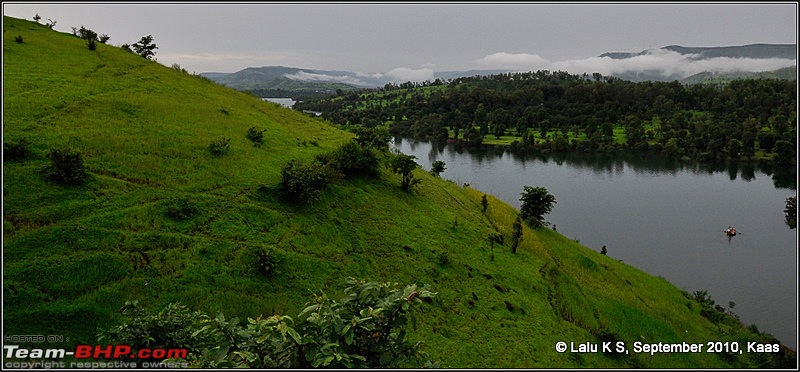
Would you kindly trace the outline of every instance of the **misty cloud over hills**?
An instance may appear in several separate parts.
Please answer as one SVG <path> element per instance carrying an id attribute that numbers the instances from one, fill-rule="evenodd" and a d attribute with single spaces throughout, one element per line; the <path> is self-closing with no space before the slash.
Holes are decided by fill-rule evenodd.
<path id="1" fill-rule="evenodd" d="M 316 70 L 286 67 L 252 67 L 233 73 L 205 73 L 201 74 L 219 83 L 239 90 L 268 89 L 283 85 L 288 81 L 307 83 L 339 83 L 361 88 L 381 87 L 388 83 L 417 82 L 454 79 L 460 77 L 495 74 L 507 72 L 547 70 L 552 71 L 566 71 L 572 74 L 599 73 L 605 76 L 614 76 L 628 80 L 641 81 L 647 80 L 660 81 L 681 80 L 700 73 L 726 73 L 771 71 L 796 66 L 796 44 L 753 44 L 743 46 L 721 47 L 694 47 L 670 46 L 638 52 L 611 52 L 581 60 L 551 61 L 534 54 L 501 52 L 488 55 L 475 61 L 476 65 L 484 68 L 480 70 L 437 72 L 430 68 L 397 68 L 384 73 L 365 74 L 357 72 Z"/>

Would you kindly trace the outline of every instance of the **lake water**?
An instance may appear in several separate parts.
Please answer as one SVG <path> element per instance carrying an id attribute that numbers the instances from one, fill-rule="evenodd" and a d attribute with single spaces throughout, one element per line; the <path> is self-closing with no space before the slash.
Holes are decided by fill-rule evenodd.
<path id="1" fill-rule="evenodd" d="M 262 98 L 262 100 L 280 104 L 281 105 L 288 108 L 292 108 L 296 101 L 291 98 Z"/>
<path id="2" fill-rule="evenodd" d="M 690 293 L 705 289 L 716 303 L 727 308 L 731 300 L 735 303 L 733 310 L 746 325 L 755 324 L 762 331 L 768 332 L 793 349 L 797 350 L 797 230 L 789 228 L 784 221 L 785 199 L 796 194 L 796 173 L 789 169 L 763 169 L 757 166 L 723 166 L 715 168 L 694 163 L 647 159 L 640 155 L 619 156 L 603 155 L 516 156 L 489 146 L 476 150 L 458 149 L 455 144 L 437 145 L 405 139 L 393 145 L 402 152 L 417 157 L 417 162 L 427 171 L 435 160 L 445 161 L 446 169 L 440 176 L 493 195 L 517 208 L 522 204 L 519 200 L 524 185 L 545 187 L 557 200 L 552 212 L 544 217 L 558 232 L 596 251 L 605 245 L 609 256 L 665 279 Z M 722 231 L 732 225 L 740 234 L 730 239 Z"/>

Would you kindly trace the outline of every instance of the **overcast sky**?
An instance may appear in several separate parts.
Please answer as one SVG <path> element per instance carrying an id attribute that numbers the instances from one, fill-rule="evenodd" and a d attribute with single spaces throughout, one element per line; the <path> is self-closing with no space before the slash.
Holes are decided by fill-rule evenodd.
<path id="1" fill-rule="evenodd" d="M 605 52 L 636 52 L 672 45 L 692 47 L 744 45 L 758 43 L 797 44 L 797 2 L 747 3 L 519 3 L 349 3 L 127 3 L 24 3 L 4 2 L 3 15 L 31 20 L 35 14 L 40 14 L 43 23 L 50 19 L 56 21 L 55 30 L 72 33 L 72 28 L 83 26 L 110 37 L 109 44 L 118 45 L 137 42 L 142 36 L 152 35 L 157 46 L 156 59 L 167 67 L 175 63 L 191 72 L 234 72 L 248 67 L 283 66 L 327 70 L 343 70 L 368 74 L 391 73 L 419 80 L 435 72 L 477 69 L 568 70 L 592 69 L 605 74 L 611 72 L 610 61 L 596 57 Z M 661 55 L 641 63 L 666 63 L 677 56 Z M 785 61 L 772 61 L 772 65 L 747 67 L 751 69 L 785 67 Z"/>

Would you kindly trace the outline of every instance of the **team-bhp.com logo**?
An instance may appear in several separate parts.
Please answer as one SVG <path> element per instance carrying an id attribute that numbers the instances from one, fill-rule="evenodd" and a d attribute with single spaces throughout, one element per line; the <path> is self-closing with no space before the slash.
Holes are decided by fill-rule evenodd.
<path id="1" fill-rule="evenodd" d="M 49 348 L 51 349 L 33 349 L 21 348 L 17 345 L 4 345 L 4 356 L 8 365 L 10 359 L 18 360 L 35 359 L 63 359 L 67 357 L 71 357 L 77 360 L 88 359 L 128 359 L 151 360 L 178 359 L 185 359 L 188 354 L 187 348 L 162 348 L 133 350 L 129 345 L 77 345 L 74 351 L 67 351 L 63 349 Z"/>
<path id="2" fill-rule="evenodd" d="M 102 358 L 107 359 L 133 358 L 142 359 L 185 359 L 188 354 L 188 350 L 184 348 L 163 349 L 165 348 L 149 349 L 145 348 L 135 351 L 129 345 L 108 345 L 104 346 L 98 345 L 77 345 L 74 352 L 63 349 L 23 349 L 15 345 L 4 345 L 5 353 L 5 358 L 16 358 L 20 359 L 29 358 L 48 358 L 52 359 L 63 358 L 70 356 L 76 359 L 98 359 Z"/>

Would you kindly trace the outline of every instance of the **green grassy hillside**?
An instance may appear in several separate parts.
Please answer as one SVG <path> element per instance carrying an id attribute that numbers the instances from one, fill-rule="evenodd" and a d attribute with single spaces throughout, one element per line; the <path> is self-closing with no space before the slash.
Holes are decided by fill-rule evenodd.
<path id="1" fill-rule="evenodd" d="M 96 343 L 97 332 L 121 320 L 118 310 L 127 300 L 136 300 L 152 312 L 174 301 L 207 313 L 243 317 L 277 313 L 295 315 L 317 290 L 340 295 L 348 276 L 367 280 L 428 284 L 438 295 L 421 309 L 418 325 L 409 337 L 426 342 L 425 350 L 447 367 L 664 367 L 752 367 L 768 365 L 795 353 L 678 353 L 622 355 L 559 353 L 554 348 L 558 341 L 581 343 L 615 340 L 653 343 L 735 341 L 775 342 L 770 336 L 756 333 L 731 317 L 704 306 L 668 282 L 593 251 L 548 229 L 525 230 L 521 248 L 513 255 L 508 244 L 517 210 L 490 196 L 488 211 L 481 210 L 482 192 L 437 178 L 420 169 L 414 174 L 423 181 L 410 194 L 400 190 L 400 177 L 383 169 L 379 177 L 348 180 L 328 187 L 317 202 L 301 206 L 285 203 L 275 196 L 282 166 L 292 159 L 307 160 L 338 147 L 353 136 L 326 123 L 101 43 L 91 52 L 82 39 L 30 22 L 3 17 L 3 145 L 27 140 L 30 154 L 22 159 L 3 161 L 3 335 L 65 335 L 71 345 Z M 83 153 L 90 179 L 82 186 L 62 186 L 43 177 L 49 150 L 67 146 Z M 251 256 L 258 249 L 271 249 L 278 265 L 272 276 L 262 276 L 253 267 Z M 167 214 L 181 200 L 186 200 L 198 210 L 187 219 L 175 220 Z M 230 138 L 230 153 L 220 157 L 211 156 L 207 145 L 222 137 Z M 256 147 L 245 136 L 249 127 L 265 129 L 264 145 Z M 491 247 L 486 238 L 497 230 L 504 234 L 506 244 Z"/>

